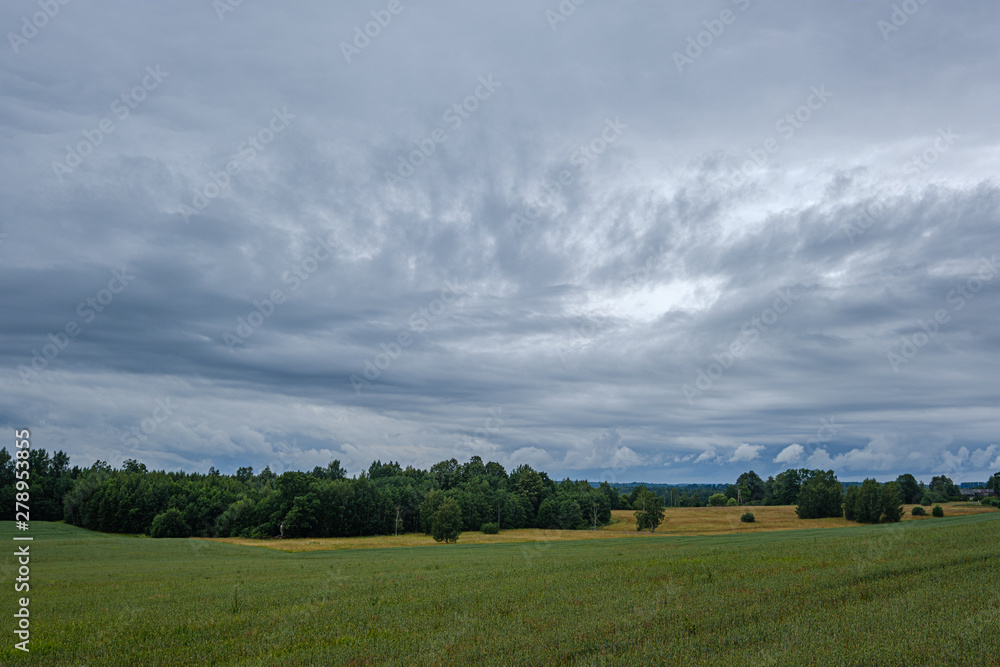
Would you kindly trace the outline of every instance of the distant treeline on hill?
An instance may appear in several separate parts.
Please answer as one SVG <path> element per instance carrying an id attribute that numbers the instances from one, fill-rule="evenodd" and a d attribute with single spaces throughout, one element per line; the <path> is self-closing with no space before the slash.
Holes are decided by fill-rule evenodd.
<path id="1" fill-rule="evenodd" d="M 523 464 L 509 473 L 497 462 L 484 463 L 477 455 L 462 465 L 455 459 L 440 462 L 425 470 L 376 461 L 366 471 L 350 479 L 338 460 L 308 472 L 291 471 L 278 475 L 267 468 L 256 474 L 251 467 L 239 468 L 234 475 L 224 475 L 213 468 L 206 474 L 147 470 L 145 465 L 129 459 L 117 470 L 101 460 L 88 468 L 69 467 L 69 457 L 61 451 L 49 456 L 43 448 L 27 451 L 31 520 L 64 521 L 93 530 L 158 536 L 325 537 L 380 535 L 407 532 L 432 533 L 432 518 L 444 504 L 461 510 L 461 529 L 469 531 L 535 527 L 567 529 L 595 528 L 610 522 L 612 509 L 629 509 L 650 491 L 670 507 L 734 504 L 751 505 L 799 505 L 800 517 L 842 516 L 843 486 L 831 471 L 787 470 L 765 481 L 751 470 L 729 485 L 616 485 L 566 479 L 557 483 L 546 474 Z M 961 500 L 959 489 L 948 477 L 935 477 L 929 486 L 919 485 L 911 475 L 902 475 L 896 482 L 901 502 Z M 0 449 L 0 519 L 13 521 L 16 489 L 16 460 L 4 449 Z M 1000 473 L 991 478 L 989 484 L 1000 496 Z"/>

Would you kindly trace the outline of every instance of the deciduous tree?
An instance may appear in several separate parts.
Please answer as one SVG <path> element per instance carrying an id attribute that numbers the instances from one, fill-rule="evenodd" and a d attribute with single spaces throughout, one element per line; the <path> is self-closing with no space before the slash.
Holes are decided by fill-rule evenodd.
<path id="1" fill-rule="evenodd" d="M 439 542 L 456 542 L 462 530 L 463 524 L 462 510 L 457 501 L 452 498 L 445 498 L 434 514 L 432 520 L 432 537 Z"/>
<path id="2" fill-rule="evenodd" d="M 637 527 L 637 531 L 641 531 L 647 528 L 652 532 L 662 523 L 664 516 L 663 504 L 661 497 L 644 489 L 643 492 L 637 496 L 634 506 L 636 509 L 635 514 Z"/>

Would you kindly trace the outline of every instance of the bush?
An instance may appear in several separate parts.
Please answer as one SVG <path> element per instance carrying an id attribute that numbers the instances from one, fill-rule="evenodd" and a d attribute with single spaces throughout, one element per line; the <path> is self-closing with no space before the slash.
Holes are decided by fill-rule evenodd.
<path id="1" fill-rule="evenodd" d="M 727 506 L 737 506 L 738 504 L 737 500 L 734 498 L 729 498 L 728 503 L 727 501 Z"/>
<path id="2" fill-rule="evenodd" d="M 915 506 L 911 511 L 912 516 L 926 516 L 926 510 L 921 506 Z"/>
<path id="3" fill-rule="evenodd" d="M 158 515 L 153 519 L 150 530 L 151 537 L 156 538 L 183 538 L 190 537 L 191 533 L 191 529 L 185 520 L 183 514 L 177 508 L 172 508 Z"/>
<path id="4" fill-rule="evenodd" d="M 923 496 L 920 501 L 920 504 L 925 507 L 929 507 L 932 503 L 930 499 L 926 496 Z"/>
<path id="5" fill-rule="evenodd" d="M 939 505 L 935 505 L 932 511 L 932 515 L 935 517 L 943 517 L 944 513 L 943 508 Z"/>
<path id="6" fill-rule="evenodd" d="M 754 514 L 750 512 L 746 512 L 741 516 L 740 521 L 746 523 L 751 523 L 755 522 L 755 518 Z"/>
<path id="7" fill-rule="evenodd" d="M 721 493 L 717 493 L 710 496 L 708 500 L 708 505 L 714 507 L 718 507 L 726 505 L 728 501 L 727 497 Z"/>
<path id="8" fill-rule="evenodd" d="M 499 524 L 495 522 L 488 522 L 482 524 L 481 529 L 482 533 L 491 535 L 499 533 Z"/>

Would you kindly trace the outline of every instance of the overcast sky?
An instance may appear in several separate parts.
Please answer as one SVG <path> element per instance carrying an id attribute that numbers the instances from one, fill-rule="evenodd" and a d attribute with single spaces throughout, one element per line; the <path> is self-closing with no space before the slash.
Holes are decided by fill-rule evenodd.
<path id="1" fill-rule="evenodd" d="M 420 466 L 476 454 L 511 468 L 524 462 L 558 477 L 679 483 L 730 481 L 749 468 L 765 477 L 789 467 L 833 468 L 845 480 L 947 474 L 957 481 L 983 480 L 1000 468 L 1000 269 L 1000 150 L 1000 5 L 990 2 L 728 0 L 699 3 L 613 2 L 269 2 L 245 0 L 98 3 L 12 0 L 0 6 L 0 211 L 0 425 L 33 429 L 34 447 L 66 451 L 77 465 L 134 458 L 155 469 L 309 469 L 338 458 L 355 475 L 376 458 Z"/>

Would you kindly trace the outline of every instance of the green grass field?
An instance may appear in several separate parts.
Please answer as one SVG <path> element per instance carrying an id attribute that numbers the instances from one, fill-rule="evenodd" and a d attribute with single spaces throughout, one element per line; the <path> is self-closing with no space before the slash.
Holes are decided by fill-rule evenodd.
<path id="1" fill-rule="evenodd" d="M 290 665 L 435 664 L 574 665 L 737 664 L 760 665 L 1000 665 L 1000 513 L 877 526 L 694 537 L 661 536 L 526 544 L 479 544 L 291 553 L 201 540 L 159 540 L 98 534 L 59 524 L 32 524 L 31 654 L 12 649 L 16 595 L 8 584 L 3 599 L 2 665 Z M 4 581 L 14 581 L 14 557 L 2 560 Z M 13 525 L 0 523 L 0 539 L 12 546 Z"/>

